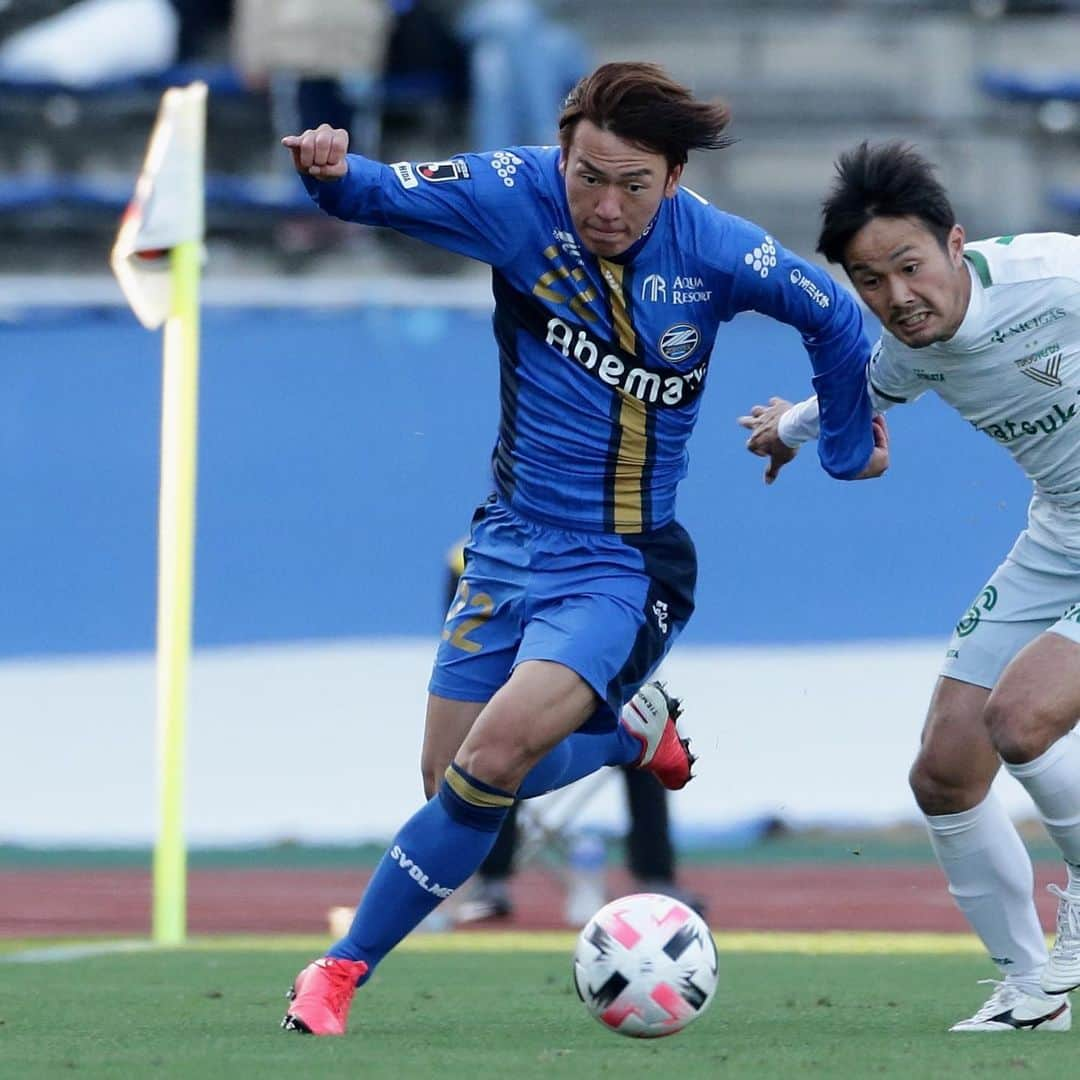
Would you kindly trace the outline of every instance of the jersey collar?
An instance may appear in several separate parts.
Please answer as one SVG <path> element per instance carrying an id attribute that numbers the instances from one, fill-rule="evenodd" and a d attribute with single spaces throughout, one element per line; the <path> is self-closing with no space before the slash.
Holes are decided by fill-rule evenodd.
<path id="1" fill-rule="evenodd" d="M 969 349 L 977 347 L 982 344 L 985 331 L 985 315 L 987 303 L 985 289 L 976 268 L 971 261 L 965 258 L 964 264 L 972 281 L 967 309 L 957 331 L 949 341 L 939 344 L 952 349 Z"/>
<path id="2" fill-rule="evenodd" d="M 662 214 L 663 214 L 665 205 L 669 200 L 665 198 L 661 203 L 656 213 L 639 238 L 624 252 L 607 260 L 614 263 L 624 265 L 632 262 L 643 249 L 657 228 Z"/>

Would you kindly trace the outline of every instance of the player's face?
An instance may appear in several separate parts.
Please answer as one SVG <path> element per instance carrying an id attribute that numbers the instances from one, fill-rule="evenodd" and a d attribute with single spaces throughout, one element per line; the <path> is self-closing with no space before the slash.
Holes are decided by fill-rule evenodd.
<path id="1" fill-rule="evenodd" d="M 960 225 L 953 226 L 943 249 L 937 239 L 919 219 L 910 217 L 877 217 L 872 219 L 849 241 L 844 254 L 844 265 L 859 295 L 890 333 L 908 347 L 918 348 L 952 338 L 964 318 L 970 297 L 970 278 L 963 259 L 964 232 Z"/>
<path id="2" fill-rule="evenodd" d="M 661 154 L 644 149 L 596 126 L 587 120 L 580 120 L 575 128 L 572 140 L 560 163 L 565 179 L 567 197 L 574 226 L 585 247 L 597 256 L 610 257 L 623 253 L 640 237 L 655 215 L 663 199 L 674 195 L 682 172 L 681 165 L 669 170 L 666 158 Z"/>

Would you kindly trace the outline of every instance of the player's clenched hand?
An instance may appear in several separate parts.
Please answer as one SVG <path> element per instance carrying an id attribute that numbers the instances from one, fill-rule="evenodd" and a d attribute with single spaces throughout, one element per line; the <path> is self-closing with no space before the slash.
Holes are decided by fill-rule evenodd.
<path id="1" fill-rule="evenodd" d="M 347 151 L 348 147 L 348 132 L 343 129 L 336 129 L 325 123 L 313 130 L 309 129 L 298 135 L 292 135 L 282 138 L 281 142 L 291 153 L 294 166 L 299 173 L 311 176 L 322 181 L 336 181 L 348 173 Z"/>
<path id="2" fill-rule="evenodd" d="M 875 478 L 881 476 L 888 468 L 890 463 L 889 450 L 889 435 L 887 425 L 883 415 L 878 414 L 873 417 L 873 426 L 874 448 L 866 467 L 855 479 Z"/>
<path id="3" fill-rule="evenodd" d="M 781 468 L 796 456 L 797 449 L 790 447 L 780 439 L 778 431 L 779 420 L 792 406 L 790 402 L 773 396 L 767 406 L 754 405 L 748 415 L 738 417 L 738 424 L 752 432 L 745 446 L 753 454 L 770 459 L 764 474 L 765 484 L 773 484 Z"/>

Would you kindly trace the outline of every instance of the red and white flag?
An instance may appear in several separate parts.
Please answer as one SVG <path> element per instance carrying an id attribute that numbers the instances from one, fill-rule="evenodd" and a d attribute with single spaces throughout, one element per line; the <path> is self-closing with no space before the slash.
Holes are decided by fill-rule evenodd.
<path id="1" fill-rule="evenodd" d="M 204 230 L 204 167 L 206 84 L 197 82 L 185 87 L 168 89 L 163 96 L 135 193 L 123 217 L 109 261 L 123 292 L 140 322 L 149 330 L 162 326 L 170 314 L 172 294 L 169 253 L 174 246 L 187 241 L 202 241 Z"/>

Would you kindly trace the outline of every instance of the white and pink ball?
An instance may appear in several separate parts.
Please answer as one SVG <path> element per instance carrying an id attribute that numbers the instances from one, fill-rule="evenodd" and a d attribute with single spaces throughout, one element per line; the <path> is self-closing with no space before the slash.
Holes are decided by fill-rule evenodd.
<path id="1" fill-rule="evenodd" d="M 686 904 L 667 896 L 649 893 L 631 895 L 612 901 L 598 911 L 582 929 L 574 952 L 573 973 L 576 990 L 589 1013 L 611 1030 L 630 1037 L 651 1038 L 673 1034 L 685 1028 L 705 1011 L 714 996 L 718 979 L 718 964 L 715 944 L 704 920 Z"/>

